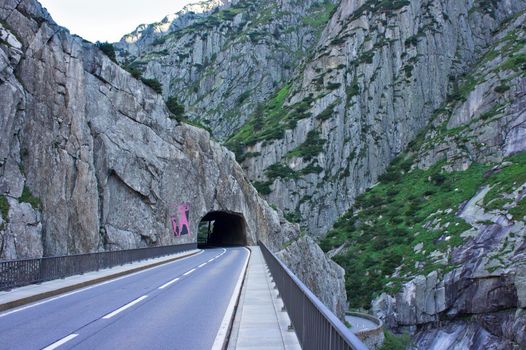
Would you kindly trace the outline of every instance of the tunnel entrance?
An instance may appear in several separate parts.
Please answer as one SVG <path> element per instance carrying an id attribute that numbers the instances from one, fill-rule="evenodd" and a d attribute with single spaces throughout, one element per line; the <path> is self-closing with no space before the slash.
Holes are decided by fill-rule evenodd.
<path id="1" fill-rule="evenodd" d="M 243 246 L 247 245 L 246 224 L 242 215 L 220 211 L 213 211 L 215 212 L 210 212 L 203 217 L 199 225 L 198 244 L 200 247 L 213 246 L 224 246 L 239 245 Z"/>

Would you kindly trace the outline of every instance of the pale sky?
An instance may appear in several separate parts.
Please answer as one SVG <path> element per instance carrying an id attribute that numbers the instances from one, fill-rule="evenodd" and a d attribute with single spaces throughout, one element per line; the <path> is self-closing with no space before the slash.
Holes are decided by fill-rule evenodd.
<path id="1" fill-rule="evenodd" d="M 139 24 L 157 22 L 163 19 L 166 15 L 175 13 L 187 4 L 198 2 L 194 0 L 81 0 L 39 0 L 58 24 L 67 28 L 74 34 L 78 35 L 92 42 L 101 41 L 117 42 L 123 35 L 133 31 Z"/>

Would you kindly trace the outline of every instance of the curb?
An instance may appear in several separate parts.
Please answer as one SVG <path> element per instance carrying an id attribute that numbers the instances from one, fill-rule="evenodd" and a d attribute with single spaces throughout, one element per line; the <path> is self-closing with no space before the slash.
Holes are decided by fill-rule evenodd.
<path id="1" fill-rule="evenodd" d="M 0 304 L 0 312 L 28 304 L 37 301 L 54 296 L 103 282 L 137 272 L 175 261 L 184 258 L 197 254 L 200 250 L 166 260 L 139 267 L 105 276 L 97 278 L 57 289 L 41 293 L 15 300 L 6 303 Z"/>

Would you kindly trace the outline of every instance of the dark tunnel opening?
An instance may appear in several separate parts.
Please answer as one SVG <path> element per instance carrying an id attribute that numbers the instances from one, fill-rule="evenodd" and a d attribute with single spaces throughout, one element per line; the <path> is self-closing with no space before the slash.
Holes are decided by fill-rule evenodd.
<path id="1" fill-rule="evenodd" d="M 220 211 L 213 211 L 215 212 L 210 212 L 203 217 L 199 225 L 198 242 L 199 247 L 216 246 L 243 246 L 247 245 L 246 224 L 242 215 Z"/>

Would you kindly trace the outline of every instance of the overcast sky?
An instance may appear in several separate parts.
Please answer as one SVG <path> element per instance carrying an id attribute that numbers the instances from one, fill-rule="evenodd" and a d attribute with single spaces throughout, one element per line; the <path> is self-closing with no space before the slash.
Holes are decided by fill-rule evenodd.
<path id="1" fill-rule="evenodd" d="M 140 24 L 157 22 L 169 14 L 175 13 L 187 4 L 198 2 L 194 0 L 39 0 L 57 23 L 67 28 L 73 33 L 93 42 L 98 41 L 117 42 L 123 35 L 132 31 Z"/>

